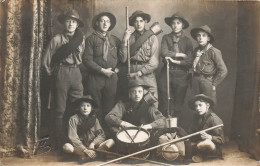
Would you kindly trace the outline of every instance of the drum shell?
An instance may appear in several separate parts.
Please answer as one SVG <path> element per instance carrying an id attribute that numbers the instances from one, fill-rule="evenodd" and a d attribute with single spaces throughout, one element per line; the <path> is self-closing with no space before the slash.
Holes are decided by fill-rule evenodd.
<path id="1" fill-rule="evenodd" d="M 148 135 L 148 139 L 142 142 L 134 143 L 130 143 L 121 141 L 118 137 L 118 134 L 122 132 L 124 132 L 124 130 L 120 129 L 122 130 L 119 130 L 116 137 L 117 151 L 119 154 L 123 154 L 126 155 L 134 153 L 138 151 L 144 150 L 144 149 L 148 148 L 150 141 L 150 136 L 149 132 L 144 129 L 139 130 L 144 132 Z M 151 152 L 145 152 L 143 153 L 135 156 L 137 157 L 144 158 L 148 158 L 150 153 Z M 138 128 L 136 127 L 130 127 L 128 128 L 125 129 L 128 130 L 134 129 L 138 130 Z"/>

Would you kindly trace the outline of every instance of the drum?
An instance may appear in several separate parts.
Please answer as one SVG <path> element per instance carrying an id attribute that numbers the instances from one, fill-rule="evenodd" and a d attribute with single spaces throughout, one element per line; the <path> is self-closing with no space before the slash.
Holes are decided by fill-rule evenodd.
<path id="1" fill-rule="evenodd" d="M 126 128 L 126 131 L 122 129 L 118 131 L 117 136 L 116 134 L 117 150 L 119 154 L 121 154 L 128 155 L 126 154 L 131 154 L 144 149 L 148 148 L 148 147 L 150 140 L 150 135 L 148 131 L 142 128 L 141 128 L 139 132 L 137 127 L 128 127 L 130 128 Z M 136 155 L 136 157 L 137 157 L 145 159 L 149 158 L 150 152 L 144 152 L 144 153 Z M 134 137 L 134 142 L 132 142 L 132 140 Z M 132 139 L 128 136 L 130 135 L 132 138 Z M 127 133 L 128 131 L 128 135 Z"/>

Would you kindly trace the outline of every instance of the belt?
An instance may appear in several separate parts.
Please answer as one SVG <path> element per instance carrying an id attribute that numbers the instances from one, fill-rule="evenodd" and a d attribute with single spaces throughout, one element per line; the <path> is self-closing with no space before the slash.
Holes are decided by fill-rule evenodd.
<path id="1" fill-rule="evenodd" d="M 178 66 L 174 65 L 170 65 L 169 68 L 171 70 L 176 70 L 187 71 L 187 70 Z"/>
<path id="2" fill-rule="evenodd" d="M 212 77 L 212 75 L 207 75 L 200 73 L 198 73 L 194 72 L 194 76 L 198 77 L 202 77 L 207 78 Z"/>
<path id="3" fill-rule="evenodd" d="M 146 64 L 146 62 L 140 61 L 132 60 L 129 62 L 133 65 L 142 65 Z"/>
<path id="4" fill-rule="evenodd" d="M 78 68 L 80 66 L 76 64 L 72 64 L 60 63 L 60 66 L 63 66 L 71 68 Z"/>

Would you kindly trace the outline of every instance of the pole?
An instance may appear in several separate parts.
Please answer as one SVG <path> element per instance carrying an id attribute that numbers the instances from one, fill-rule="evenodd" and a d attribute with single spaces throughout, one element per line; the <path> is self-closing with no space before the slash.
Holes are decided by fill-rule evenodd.
<path id="1" fill-rule="evenodd" d="M 155 161 L 151 160 L 143 159 L 144 158 L 132 157 L 134 156 L 130 157 L 129 158 L 137 160 L 145 161 L 156 164 L 167 166 L 173 166 L 173 165 L 165 163 Z M 117 156 L 124 156 L 124 155 L 116 153 L 103 150 L 97 149 L 90 149 L 98 152 L 114 155 Z"/>
<path id="2" fill-rule="evenodd" d="M 99 165 L 97 166 L 103 166 L 108 164 L 111 163 L 127 158 L 135 155 L 149 151 L 157 148 L 166 145 L 177 142 L 184 140 L 196 135 L 201 134 L 199 133 L 204 132 L 212 130 L 223 126 L 223 124 L 218 125 L 213 127 L 207 128 L 209 129 L 202 130 L 186 136 L 179 138 L 176 139 L 162 144 L 146 149 L 130 154 L 116 159 L 109 161 Z"/>
<path id="3" fill-rule="evenodd" d="M 130 74 L 130 47 L 129 40 L 127 40 L 127 55 L 128 69 L 128 74 Z M 126 29 L 128 30 L 129 29 L 129 25 L 128 12 L 128 6 L 126 6 Z"/>
<path id="4" fill-rule="evenodd" d="M 169 60 L 166 59 L 167 67 L 167 71 L 166 69 L 167 75 L 167 95 L 168 99 L 167 106 L 167 110 L 168 118 L 170 118 L 170 98 L 171 100 L 170 95 L 170 87 L 169 72 Z"/>

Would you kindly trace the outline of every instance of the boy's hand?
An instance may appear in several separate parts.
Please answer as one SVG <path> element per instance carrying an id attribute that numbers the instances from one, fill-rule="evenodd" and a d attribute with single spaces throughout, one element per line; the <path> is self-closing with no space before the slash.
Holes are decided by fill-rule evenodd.
<path id="1" fill-rule="evenodd" d="M 205 132 L 201 132 L 200 135 L 203 140 L 207 139 L 212 140 L 212 136 L 208 134 Z"/>
<path id="2" fill-rule="evenodd" d="M 151 124 L 147 124 L 143 126 L 142 127 L 142 128 L 147 130 L 152 129 L 152 128 Z"/>
<path id="3" fill-rule="evenodd" d="M 176 53 L 176 57 L 186 58 L 188 56 L 186 54 L 182 53 Z"/>
<path id="4" fill-rule="evenodd" d="M 92 150 L 87 149 L 86 148 L 83 152 L 88 156 L 93 159 L 96 157 L 96 152 Z"/>
<path id="5" fill-rule="evenodd" d="M 132 124 L 125 121 L 122 121 L 120 125 L 120 126 L 127 127 L 136 127 L 136 126 Z"/>
<path id="6" fill-rule="evenodd" d="M 215 90 L 216 92 L 216 87 L 214 86 L 212 86 L 214 92 Z"/>
<path id="7" fill-rule="evenodd" d="M 128 80 L 129 79 L 133 78 L 140 77 L 142 76 L 142 72 L 140 71 L 137 72 L 128 74 L 127 75 Z"/>
<path id="8" fill-rule="evenodd" d="M 130 29 L 126 29 L 125 33 L 123 37 L 123 42 L 124 40 L 125 45 L 125 47 L 127 42 L 130 38 L 131 34 L 132 33 Z"/>
<path id="9" fill-rule="evenodd" d="M 170 62 L 175 64 L 179 64 L 180 62 L 175 60 L 170 57 L 165 57 L 165 59 L 170 61 Z"/>
<path id="10" fill-rule="evenodd" d="M 112 71 L 112 68 L 105 69 L 103 68 L 102 67 L 101 72 L 108 77 L 112 77 L 110 76 L 116 72 Z"/>

